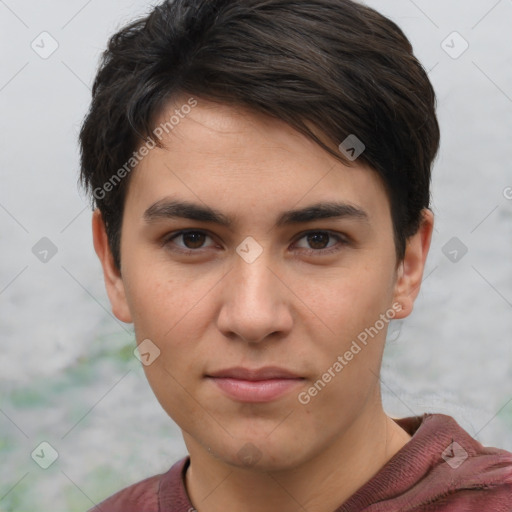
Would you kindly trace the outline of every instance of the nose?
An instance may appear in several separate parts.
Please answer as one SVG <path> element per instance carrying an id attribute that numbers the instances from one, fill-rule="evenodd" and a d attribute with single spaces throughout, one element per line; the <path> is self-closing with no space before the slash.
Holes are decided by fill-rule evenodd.
<path id="1" fill-rule="evenodd" d="M 290 332 L 293 322 L 290 299 L 292 295 L 280 278 L 277 270 L 273 268 L 264 253 L 255 261 L 249 264 L 241 258 L 237 258 L 232 269 L 223 281 L 222 302 L 217 321 L 219 330 L 227 337 L 233 339 L 238 338 L 250 343 L 259 343 L 271 337 L 281 337 Z"/>

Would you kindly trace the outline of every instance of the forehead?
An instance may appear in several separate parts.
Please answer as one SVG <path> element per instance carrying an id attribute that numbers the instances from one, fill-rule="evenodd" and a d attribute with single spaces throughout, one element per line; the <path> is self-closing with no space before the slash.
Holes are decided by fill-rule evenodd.
<path id="1" fill-rule="evenodd" d="M 168 121 L 174 117 L 171 133 L 164 133 L 161 141 L 183 161 L 188 156 L 192 159 L 212 156 L 217 159 L 229 159 L 235 169 L 238 159 L 244 163 L 245 169 L 249 165 L 251 157 L 254 165 L 262 172 L 264 162 L 269 159 L 275 160 L 276 153 L 280 153 L 283 160 L 294 161 L 294 156 L 303 159 L 308 152 L 307 161 L 312 163 L 328 165 L 332 159 L 314 143 L 283 121 L 253 110 L 245 106 L 233 106 L 201 99 L 197 99 L 197 105 L 191 109 L 189 113 L 179 118 L 171 114 L 182 111 L 187 102 L 186 97 L 182 97 L 166 107 L 161 113 L 156 122 L 157 127 L 169 128 Z"/>
<path id="2" fill-rule="evenodd" d="M 389 214 L 387 195 L 380 179 L 376 173 L 360 162 L 348 167 L 286 123 L 243 107 L 235 107 L 199 99 L 193 108 L 184 110 L 188 97 L 183 97 L 168 105 L 156 120 L 155 128 L 168 126 L 161 139 L 164 149 L 155 148 L 140 162 L 132 174 L 127 201 L 146 208 L 171 195 L 207 205 L 218 210 L 223 206 L 238 216 L 243 211 L 261 214 L 270 207 L 304 205 L 328 201 L 342 201 L 369 212 L 369 217 Z"/>

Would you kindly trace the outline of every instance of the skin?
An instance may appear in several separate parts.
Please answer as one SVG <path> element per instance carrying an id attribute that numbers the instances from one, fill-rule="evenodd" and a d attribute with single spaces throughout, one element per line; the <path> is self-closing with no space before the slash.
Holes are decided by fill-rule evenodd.
<path id="1" fill-rule="evenodd" d="M 93 244 L 103 267 L 106 287 L 114 315 L 125 323 L 133 322 L 138 344 L 148 338 L 161 350 L 159 358 L 144 368 L 149 382 L 162 407 L 181 428 L 192 461 L 186 475 L 186 488 L 193 504 L 199 512 L 218 512 L 228 510 L 255 512 L 310 510 L 332 512 L 376 473 L 411 437 L 383 412 L 378 379 L 387 325 L 305 406 L 298 401 L 298 394 L 308 390 L 350 347 L 353 340 L 397 303 L 402 306 L 395 319 L 409 316 L 419 289 L 433 229 L 433 214 L 425 209 L 420 230 L 408 240 L 404 261 L 397 263 L 388 197 L 377 174 L 358 161 L 349 168 L 284 123 L 250 111 L 199 99 L 197 105 L 163 141 L 166 147 L 153 149 L 133 172 L 125 204 L 121 242 L 121 273 L 114 267 L 100 211 L 93 212 Z M 206 375 L 217 370 L 233 367 L 259 368 L 270 365 L 288 369 L 303 378 L 291 391 L 271 402 L 243 403 L 226 396 Z M 234 220 L 231 227 L 178 218 L 159 218 L 146 223 L 143 213 L 156 202 L 170 197 L 217 209 Z M 366 212 L 367 220 L 351 217 L 274 227 L 281 212 L 327 201 L 345 202 Z M 235 250 L 250 235 L 264 251 L 253 263 L 246 262 Z M 194 238 L 170 236 L 184 229 L 201 230 Z M 162 111 L 162 120 L 170 117 L 179 101 Z M 324 231 L 345 237 L 346 243 L 324 236 Z M 248 451 L 258 460 L 249 464 L 240 455 Z"/>

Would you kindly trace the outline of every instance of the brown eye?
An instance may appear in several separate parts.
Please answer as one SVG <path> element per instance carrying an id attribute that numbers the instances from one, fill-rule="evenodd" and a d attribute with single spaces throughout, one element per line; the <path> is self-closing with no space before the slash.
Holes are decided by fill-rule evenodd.
<path id="1" fill-rule="evenodd" d="M 328 243 L 330 238 L 331 238 L 329 234 L 323 233 L 313 233 L 306 236 L 309 245 L 311 248 L 320 250 L 325 248 Z"/>
<path id="2" fill-rule="evenodd" d="M 299 249 L 309 255 L 316 255 L 321 256 L 340 251 L 345 246 L 349 245 L 349 240 L 341 234 L 337 234 L 327 231 L 316 231 L 303 234 L 303 235 L 296 244 Z M 306 245 L 304 247 L 303 239 Z"/>
<path id="3" fill-rule="evenodd" d="M 214 246 L 213 240 L 209 245 L 205 245 L 208 239 L 212 240 L 210 236 L 206 233 L 201 231 L 182 231 L 165 238 L 162 245 L 174 252 L 192 254 L 197 252 L 199 254 L 202 250 Z"/>
<path id="4" fill-rule="evenodd" d="M 204 233 L 198 232 L 188 232 L 190 233 L 185 233 L 181 235 L 185 246 L 189 249 L 196 249 L 201 248 L 204 242 L 207 237 Z"/>

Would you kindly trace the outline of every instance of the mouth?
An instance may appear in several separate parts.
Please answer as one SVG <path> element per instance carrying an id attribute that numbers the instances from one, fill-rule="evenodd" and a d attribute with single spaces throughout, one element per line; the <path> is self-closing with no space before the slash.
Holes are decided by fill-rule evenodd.
<path id="1" fill-rule="evenodd" d="M 250 369 L 237 367 L 218 371 L 205 376 L 210 381 L 227 396 L 236 401 L 250 403 L 254 403 L 269 402 L 277 399 L 286 394 L 301 384 L 305 379 L 285 369 L 276 367 L 266 367 L 258 369 Z"/>

